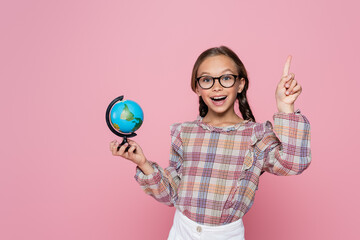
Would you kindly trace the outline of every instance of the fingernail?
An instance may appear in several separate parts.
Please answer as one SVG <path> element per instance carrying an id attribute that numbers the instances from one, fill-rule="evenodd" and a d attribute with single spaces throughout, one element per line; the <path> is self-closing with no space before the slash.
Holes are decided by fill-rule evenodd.
<path id="1" fill-rule="evenodd" d="M 286 92 L 287 96 L 289 93 L 287 90 Z"/>

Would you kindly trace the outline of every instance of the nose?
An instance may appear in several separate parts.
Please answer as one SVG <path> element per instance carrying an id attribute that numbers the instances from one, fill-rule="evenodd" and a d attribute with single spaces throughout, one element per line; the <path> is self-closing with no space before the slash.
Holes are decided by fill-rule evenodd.
<path id="1" fill-rule="evenodd" d="M 220 83 L 220 79 L 214 79 L 214 83 L 213 88 L 212 86 L 213 91 L 217 91 L 222 90 L 223 87 L 222 87 Z"/>

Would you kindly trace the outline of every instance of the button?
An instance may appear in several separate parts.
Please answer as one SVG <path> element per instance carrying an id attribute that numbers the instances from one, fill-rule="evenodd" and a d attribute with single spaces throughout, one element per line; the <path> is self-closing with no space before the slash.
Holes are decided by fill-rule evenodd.
<path id="1" fill-rule="evenodd" d="M 196 229 L 198 233 L 199 231 L 199 234 L 202 230 L 201 226 L 198 226 Z"/>

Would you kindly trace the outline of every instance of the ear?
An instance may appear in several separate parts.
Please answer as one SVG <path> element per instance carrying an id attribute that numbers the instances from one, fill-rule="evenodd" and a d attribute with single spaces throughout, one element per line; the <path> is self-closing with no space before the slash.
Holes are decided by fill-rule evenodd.
<path id="1" fill-rule="evenodd" d="M 197 95 L 200 97 L 201 95 L 198 87 L 197 84 L 195 90 Z"/>
<path id="2" fill-rule="evenodd" d="M 238 93 L 241 93 L 245 85 L 245 80 L 246 79 L 242 78 L 241 77 L 240 82 Z"/>

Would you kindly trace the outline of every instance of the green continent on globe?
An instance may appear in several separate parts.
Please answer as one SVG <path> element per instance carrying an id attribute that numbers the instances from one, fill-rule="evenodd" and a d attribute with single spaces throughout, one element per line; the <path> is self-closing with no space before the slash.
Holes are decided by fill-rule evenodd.
<path id="1" fill-rule="evenodd" d="M 114 128 L 118 130 L 119 132 L 120 128 L 119 125 L 115 123 L 111 124 L 115 127 Z"/>
<path id="2" fill-rule="evenodd" d="M 137 130 L 142 124 L 142 122 L 141 118 L 135 118 L 134 120 L 136 121 L 135 125 L 132 130 L 133 131 Z"/>
<path id="3" fill-rule="evenodd" d="M 132 113 L 131 112 L 126 104 L 124 104 L 124 108 L 121 114 L 120 119 L 130 121 L 134 120 L 134 114 Z"/>

